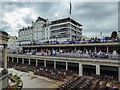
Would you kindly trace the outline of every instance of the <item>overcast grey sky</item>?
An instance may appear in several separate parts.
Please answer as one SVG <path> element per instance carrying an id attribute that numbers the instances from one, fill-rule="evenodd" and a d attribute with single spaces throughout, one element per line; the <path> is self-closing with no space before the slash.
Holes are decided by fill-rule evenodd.
<path id="1" fill-rule="evenodd" d="M 51 22 L 51 20 L 55 20 L 67 17 L 69 16 L 69 2 L 2 2 L 2 11 L 2 18 L 0 18 L 0 21 L 2 21 L 2 25 L 0 27 L 1 28 L 5 30 L 11 35 L 18 35 L 18 30 L 23 27 L 25 27 L 29 25 L 31 26 L 32 21 L 35 21 L 37 18 L 39 16 L 46 19 L 48 18 Z M 116 30 L 117 32 L 118 28 L 118 3 L 116 2 L 72 2 L 72 17 L 78 22 L 83 25 L 83 34 L 90 37 L 100 36 L 100 32 L 104 33 L 103 34 L 103 36 L 110 36 L 112 31 Z"/>

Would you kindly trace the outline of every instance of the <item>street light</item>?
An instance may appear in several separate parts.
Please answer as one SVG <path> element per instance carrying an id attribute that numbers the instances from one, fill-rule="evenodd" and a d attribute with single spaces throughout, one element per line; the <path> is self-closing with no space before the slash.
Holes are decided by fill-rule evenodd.
<path id="1" fill-rule="evenodd" d="M 72 37 L 73 40 L 75 35 L 75 34 L 73 32 Z"/>
<path id="2" fill-rule="evenodd" d="M 72 37 L 72 43 L 74 43 L 74 38 L 75 34 L 73 32 Z"/>
<path id="3" fill-rule="evenodd" d="M 56 39 L 56 43 L 58 41 L 57 38 L 58 40 L 58 35 L 56 35 L 55 37 Z"/>

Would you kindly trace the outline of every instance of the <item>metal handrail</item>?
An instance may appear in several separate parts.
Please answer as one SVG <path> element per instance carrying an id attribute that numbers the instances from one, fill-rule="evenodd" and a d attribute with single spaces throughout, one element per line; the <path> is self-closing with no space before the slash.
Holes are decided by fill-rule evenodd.
<path id="1" fill-rule="evenodd" d="M 0 81 L 4 79 L 4 78 L 8 76 L 8 74 L 4 74 L 6 75 L 2 75 L 0 78 Z"/>

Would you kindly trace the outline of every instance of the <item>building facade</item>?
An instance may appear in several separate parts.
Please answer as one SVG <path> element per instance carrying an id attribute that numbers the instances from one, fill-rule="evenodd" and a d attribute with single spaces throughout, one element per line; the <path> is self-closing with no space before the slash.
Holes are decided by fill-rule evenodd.
<path id="1" fill-rule="evenodd" d="M 29 26 L 25 28 L 24 27 L 18 31 L 18 42 L 23 44 L 30 43 L 33 39 L 33 26 L 29 27 L 31 26 Z"/>
<path id="2" fill-rule="evenodd" d="M 40 17 L 38 17 L 38 19 L 34 22 L 32 22 L 32 26 L 31 27 L 29 26 L 26 28 L 20 29 L 18 33 L 18 38 L 19 44 L 29 44 L 34 42 L 36 43 L 40 43 L 54 41 L 63 42 L 61 41 L 66 41 L 74 39 L 74 40 L 78 40 L 82 38 L 82 25 L 80 24 L 76 21 L 71 18 L 67 17 L 69 18 L 67 18 L 51 21 L 47 20 L 49 19 L 44 19 Z"/>
<path id="3" fill-rule="evenodd" d="M 8 41 L 8 45 L 7 48 L 13 49 L 18 47 L 18 38 L 15 36 L 10 36 Z"/>
<path id="4" fill-rule="evenodd" d="M 58 39 L 59 42 L 64 41 L 73 40 L 71 39 L 77 40 L 82 38 L 82 30 L 81 26 L 83 26 L 71 18 L 63 18 L 65 19 L 56 20 L 51 22 L 50 29 L 50 39 L 53 40 Z"/>

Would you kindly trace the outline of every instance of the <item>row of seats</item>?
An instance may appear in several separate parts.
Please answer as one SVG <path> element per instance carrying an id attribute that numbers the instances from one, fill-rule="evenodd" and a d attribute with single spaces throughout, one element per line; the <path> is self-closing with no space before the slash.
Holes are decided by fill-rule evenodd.
<path id="1" fill-rule="evenodd" d="M 19 70 L 25 72 L 32 71 L 37 75 L 45 76 L 46 77 L 57 80 L 65 80 L 63 79 L 67 77 L 65 76 L 69 76 L 73 74 L 73 72 L 68 70 L 60 69 L 56 69 L 49 67 L 39 67 L 26 64 L 19 64 L 21 63 L 17 64 L 13 62 L 8 62 L 8 68 L 16 68 L 14 69 Z"/>
<path id="2" fill-rule="evenodd" d="M 92 78 L 88 78 L 83 76 L 78 77 L 80 76 L 71 76 L 73 75 L 73 72 L 64 70 L 65 69 L 60 70 L 62 69 L 56 69 L 49 67 L 50 68 L 46 67 L 38 67 L 26 64 L 18 64 L 14 62 L 8 62 L 8 67 L 10 68 L 14 68 L 18 70 L 25 71 L 23 72 L 33 71 L 36 75 L 40 75 L 43 76 L 57 80 L 64 80 L 68 75 L 72 77 L 58 88 L 56 89 L 61 90 L 106 90 L 107 87 L 107 90 L 118 90 L 119 87 L 120 89 L 120 81 L 119 83 L 113 82 L 111 77 L 106 75 L 107 76 L 96 75 Z"/>
<path id="3" fill-rule="evenodd" d="M 119 90 L 120 88 L 120 83 L 115 82 L 111 81 L 108 80 L 110 79 L 104 80 L 99 77 L 101 76 L 94 76 L 94 78 L 89 78 L 81 76 L 79 77 L 75 76 L 77 77 L 72 77 L 67 81 L 63 84 L 59 86 L 60 87 L 56 89 L 59 90 Z"/>

